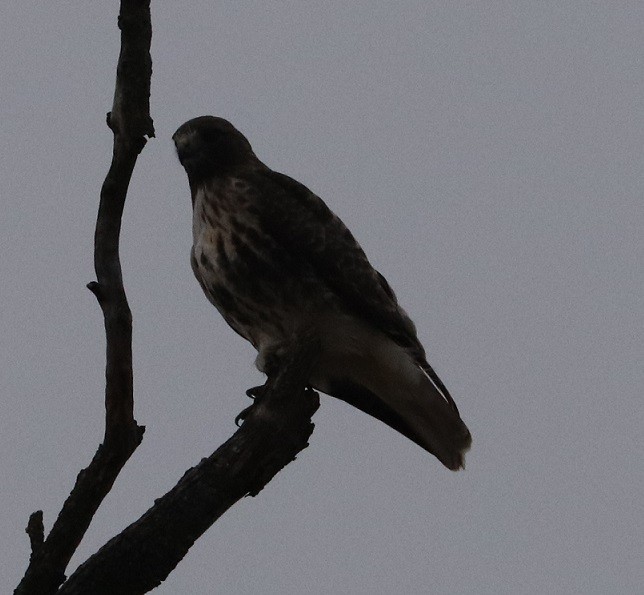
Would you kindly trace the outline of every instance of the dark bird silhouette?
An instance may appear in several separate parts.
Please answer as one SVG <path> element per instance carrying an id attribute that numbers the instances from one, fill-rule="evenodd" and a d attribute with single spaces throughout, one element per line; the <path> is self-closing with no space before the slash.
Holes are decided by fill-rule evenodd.
<path id="1" fill-rule="evenodd" d="M 456 470 L 464 466 L 464 454 L 471 445 L 471 437 L 449 392 L 427 361 L 413 323 L 399 304 L 388 282 L 370 263 L 350 231 L 319 197 L 298 182 L 265 166 L 255 155 L 249 142 L 234 126 L 222 118 L 203 116 L 184 123 L 173 136 L 179 159 L 188 174 L 193 208 L 193 246 L 190 259 L 196 277 L 207 297 L 231 327 L 258 350 L 257 367 L 266 373 L 279 362 L 280 354 L 300 331 L 314 331 L 322 349 L 309 380 L 312 387 L 345 401 L 389 425 L 437 457 L 449 469 Z"/>

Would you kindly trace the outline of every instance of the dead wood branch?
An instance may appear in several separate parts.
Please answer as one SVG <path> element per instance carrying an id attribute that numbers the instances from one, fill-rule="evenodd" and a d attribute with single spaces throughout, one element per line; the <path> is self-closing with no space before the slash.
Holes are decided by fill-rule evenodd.
<path id="1" fill-rule="evenodd" d="M 101 190 L 95 237 L 95 265 L 97 280 L 87 285 L 97 298 L 103 312 L 106 332 L 106 385 L 105 400 L 106 414 L 105 437 L 88 467 L 80 472 L 72 490 L 46 539 L 42 527 L 42 511 L 31 515 L 27 530 L 32 544 L 32 553 L 27 571 L 15 592 L 21 595 L 43 595 L 55 592 L 64 580 L 66 567 L 84 535 L 95 513 L 124 465 L 141 441 L 144 427 L 138 426 L 133 416 L 132 341 L 132 317 L 123 287 L 119 254 L 119 239 L 122 213 L 131 176 L 138 156 L 146 142 L 146 137 L 155 136 L 149 112 L 151 65 L 150 49 L 151 37 L 150 0 L 122 0 L 118 22 L 121 33 L 121 45 L 112 112 L 108 116 L 108 124 L 114 135 L 112 162 Z"/>

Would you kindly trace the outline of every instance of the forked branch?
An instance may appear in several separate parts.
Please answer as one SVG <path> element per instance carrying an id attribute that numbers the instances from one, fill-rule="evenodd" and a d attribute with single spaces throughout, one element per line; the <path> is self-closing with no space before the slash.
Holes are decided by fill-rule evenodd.
<path id="1" fill-rule="evenodd" d="M 137 157 L 154 131 L 149 109 L 151 68 L 150 47 L 151 37 L 150 0 L 121 0 L 119 19 L 121 42 L 113 107 L 106 120 L 114 135 L 113 159 L 101 191 L 95 238 L 95 265 L 97 280 L 89 284 L 103 311 L 106 333 L 106 419 L 104 440 L 88 467 L 82 471 L 49 534 L 45 539 L 41 510 L 32 514 L 27 527 L 32 553 L 27 571 L 15 593 L 22 595 L 77 594 L 139 594 L 148 592 L 163 581 L 186 554 L 191 546 L 227 509 L 244 496 L 258 494 L 268 482 L 306 446 L 313 429 L 311 417 L 319 405 L 318 394 L 305 387 L 318 354 L 318 345 L 312 336 L 303 336 L 280 361 L 279 371 L 269 378 L 255 404 L 244 417 L 244 425 L 209 457 L 187 472 L 173 489 L 155 502 L 152 508 L 80 566 L 67 581 L 64 572 L 102 501 L 111 489 L 119 473 L 142 439 L 144 428 L 136 423 L 133 413 L 132 317 L 123 286 L 119 252 L 119 237 L 126 194 Z"/>
<path id="2" fill-rule="evenodd" d="M 154 132 L 149 110 L 151 67 L 150 47 L 151 37 L 150 0 L 122 0 L 118 23 L 121 30 L 121 50 L 119 58 L 113 107 L 107 119 L 114 136 L 112 162 L 101 191 L 95 238 L 95 265 L 97 280 L 87 285 L 97 298 L 103 312 L 106 332 L 106 385 L 105 400 L 106 414 L 105 437 L 88 467 L 80 472 L 72 490 L 46 539 L 42 524 L 42 511 L 31 515 L 27 529 L 32 547 L 32 553 L 27 571 L 16 590 L 17 594 L 41 595 L 55 593 L 65 578 L 65 570 L 85 533 L 95 513 L 124 465 L 141 441 L 144 429 L 133 418 L 132 341 L 131 314 L 123 286 L 119 253 L 119 239 L 122 213 L 129 183 L 138 155 Z"/>
<path id="3" fill-rule="evenodd" d="M 161 498 L 139 519 L 111 540 L 81 566 L 64 584 L 58 595 L 105 594 L 136 595 L 148 592 L 160 584 L 183 558 L 196 540 L 231 506 L 246 495 L 255 495 L 306 446 L 314 427 L 311 418 L 320 404 L 317 393 L 305 388 L 316 353 L 316 345 L 308 341 L 294 346 L 294 351 L 283 360 L 278 375 L 268 380 L 261 398 L 250 410 L 241 428 L 209 457 L 185 473 L 176 486 Z"/>

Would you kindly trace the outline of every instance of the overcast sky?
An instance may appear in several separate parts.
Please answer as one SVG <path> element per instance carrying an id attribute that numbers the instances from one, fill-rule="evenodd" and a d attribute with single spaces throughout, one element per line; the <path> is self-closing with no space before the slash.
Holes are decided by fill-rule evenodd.
<path id="1" fill-rule="evenodd" d="M 183 121 L 201 114 L 223 115 L 245 133 L 263 162 L 304 182 L 342 216 L 415 321 L 431 362 L 452 392 L 475 439 L 465 472 L 449 473 L 433 457 L 386 426 L 330 397 L 323 397 L 310 446 L 257 497 L 241 501 L 204 535 L 157 593 L 168 594 L 439 594 L 640 593 L 644 582 L 644 477 L 643 416 L 644 355 L 643 50 L 644 2 L 547 1 L 153 2 L 153 74 L 151 107 L 157 133 L 138 160 L 125 209 L 122 242 L 124 279 L 134 317 L 136 419 L 148 427 L 143 441 L 99 511 L 69 571 L 141 514 L 185 472 L 232 434 L 234 416 L 249 403 L 243 390 L 261 382 L 251 347 L 229 329 L 207 301 L 190 271 L 191 217 L 189 188 L 169 137 Z M 92 244 L 99 189 L 110 161 L 112 137 L 103 120 L 111 105 L 119 41 L 116 0 L 50 3 L 4 0 L 0 26 L 2 181 L 0 316 L 0 500 L 0 592 L 10 592 L 23 574 L 29 554 L 25 525 L 32 510 L 43 509 L 48 530 L 80 470 L 88 464 L 103 434 L 104 340 L 100 310 L 85 284 L 93 279 Z"/>

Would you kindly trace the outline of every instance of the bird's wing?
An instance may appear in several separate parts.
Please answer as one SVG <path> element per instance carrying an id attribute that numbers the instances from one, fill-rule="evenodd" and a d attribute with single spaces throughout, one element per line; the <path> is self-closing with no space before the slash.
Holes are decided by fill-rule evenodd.
<path id="1" fill-rule="evenodd" d="M 399 304 L 393 291 L 383 275 L 373 268 L 362 249 L 349 230 L 321 199 L 302 184 L 289 177 L 266 168 L 255 172 L 253 184 L 261 194 L 261 211 L 262 227 L 282 246 L 292 255 L 307 261 L 319 277 L 343 302 L 348 309 L 380 330 L 399 345 L 405 348 L 436 385 L 453 409 L 458 410 L 451 396 L 426 359 L 424 349 L 418 339 L 414 324 Z"/>
<path id="2" fill-rule="evenodd" d="M 297 258 L 305 260 L 322 282 L 330 288 L 354 314 L 367 320 L 404 347 L 420 347 L 413 323 L 400 307 L 393 291 L 383 276 L 372 267 L 363 251 L 350 231 L 322 200 L 303 185 L 288 176 L 270 171 L 262 172 L 258 185 L 262 195 L 261 208 L 262 225 L 271 235 L 276 242 Z"/>

